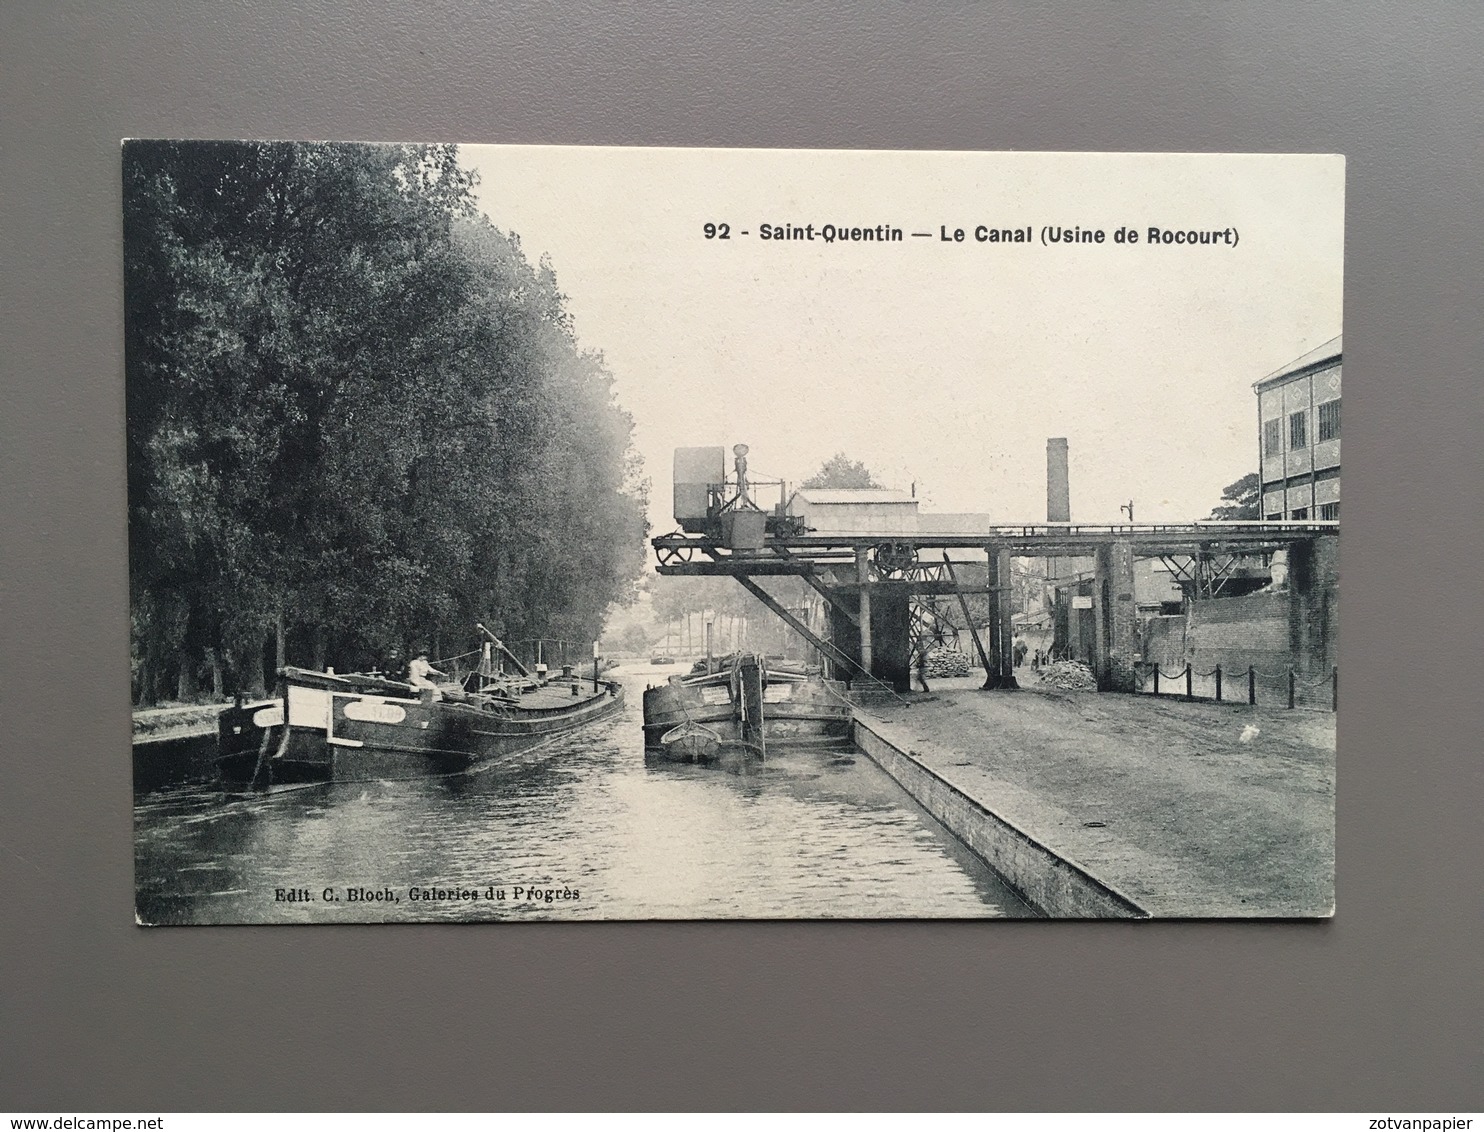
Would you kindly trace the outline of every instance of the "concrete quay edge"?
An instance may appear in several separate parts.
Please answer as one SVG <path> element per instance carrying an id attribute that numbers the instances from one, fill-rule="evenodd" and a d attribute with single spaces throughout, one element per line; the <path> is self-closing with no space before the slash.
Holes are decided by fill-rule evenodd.
<path id="1" fill-rule="evenodd" d="M 856 712 L 853 727 L 855 745 L 903 787 L 909 794 L 1034 907 L 1048 917 L 1092 919 L 1148 919 L 1151 913 L 1112 885 L 1096 877 L 1077 861 L 1055 850 L 917 758 L 902 739 L 891 735 L 893 728 Z"/>

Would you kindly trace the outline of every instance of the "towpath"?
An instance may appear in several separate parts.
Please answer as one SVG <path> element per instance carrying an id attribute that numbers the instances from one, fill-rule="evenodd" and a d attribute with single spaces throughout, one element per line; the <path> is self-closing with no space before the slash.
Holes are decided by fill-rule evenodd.
<path id="1" fill-rule="evenodd" d="M 977 802 L 1158 917 L 1313 917 L 1333 912 L 1335 716 L 1324 712 L 1182 702 L 1143 696 L 1064 691 L 1040 684 L 1028 668 L 1016 671 L 1026 688 L 1012 693 L 978 691 L 977 680 L 933 680 L 933 695 L 861 710 L 862 722 Z"/>

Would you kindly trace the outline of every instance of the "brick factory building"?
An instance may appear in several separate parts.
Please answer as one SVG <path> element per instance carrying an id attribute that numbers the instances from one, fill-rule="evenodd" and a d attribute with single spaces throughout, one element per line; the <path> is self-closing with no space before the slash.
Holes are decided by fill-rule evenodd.
<path id="1" fill-rule="evenodd" d="M 1259 424 L 1261 517 L 1268 520 L 1338 519 L 1340 502 L 1340 427 L 1342 340 L 1338 336 L 1253 384 L 1258 398 Z"/>

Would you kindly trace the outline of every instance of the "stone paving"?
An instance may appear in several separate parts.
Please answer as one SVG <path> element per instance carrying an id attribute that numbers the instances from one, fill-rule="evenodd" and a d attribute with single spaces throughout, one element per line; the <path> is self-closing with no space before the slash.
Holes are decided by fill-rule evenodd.
<path id="1" fill-rule="evenodd" d="M 1041 686 L 1028 667 L 1016 670 L 1023 687 L 1019 692 L 982 692 L 976 679 L 931 681 L 932 692 L 861 709 L 880 734 L 986 807 L 1133 900 L 1155 917 L 1322 917 L 1334 913 L 1335 715 L 1326 712 L 1184 702 L 1143 696 L 1073 692 Z"/>

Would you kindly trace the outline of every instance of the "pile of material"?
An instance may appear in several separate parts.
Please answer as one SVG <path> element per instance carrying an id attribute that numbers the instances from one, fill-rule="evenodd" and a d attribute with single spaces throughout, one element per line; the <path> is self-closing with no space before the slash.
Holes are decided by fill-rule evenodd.
<path id="1" fill-rule="evenodd" d="M 963 677 L 973 675 L 974 667 L 969 657 L 955 649 L 940 647 L 930 651 L 928 657 L 927 674 L 929 678 Z"/>
<path id="2" fill-rule="evenodd" d="M 1060 661 L 1043 666 L 1040 670 L 1041 680 L 1055 687 L 1067 690 L 1081 690 L 1092 691 L 1097 689 L 1096 679 L 1091 669 L 1083 663 L 1074 661 Z"/>

